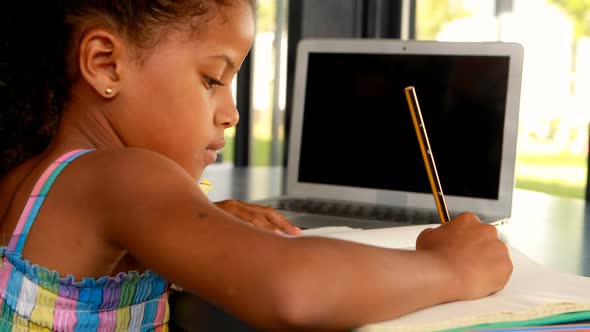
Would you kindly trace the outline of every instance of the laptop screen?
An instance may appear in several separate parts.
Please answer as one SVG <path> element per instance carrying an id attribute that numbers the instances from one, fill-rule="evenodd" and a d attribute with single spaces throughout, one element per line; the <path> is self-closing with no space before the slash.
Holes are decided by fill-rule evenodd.
<path id="1" fill-rule="evenodd" d="M 312 53 L 308 57 L 298 178 L 300 182 L 422 193 L 431 193 L 428 180 L 404 93 L 404 87 L 411 85 L 415 87 L 443 189 L 445 194 L 467 197 L 497 199 L 499 194 L 503 134 L 507 95 L 510 57 L 506 56 L 404 54 Z"/>

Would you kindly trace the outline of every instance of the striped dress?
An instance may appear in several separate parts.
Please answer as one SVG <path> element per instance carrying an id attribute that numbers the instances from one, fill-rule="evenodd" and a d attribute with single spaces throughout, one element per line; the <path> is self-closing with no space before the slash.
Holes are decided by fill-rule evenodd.
<path id="1" fill-rule="evenodd" d="M 0 247 L 1 260 L 0 275 L 0 331 L 167 331 L 169 316 L 168 296 L 171 285 L 150 270 L 140 275 L 134 272 L 102 277 L 98 279 L 88 278 L 77 281 L 71 276 L 62 277 L 57 273 L 24 260 L 21 254 L 29 231 L 42 204 L 52 184 L 61 171 L 74 159 L 90 150 L 77 150 L 66 154 L 55 161 L 44 173 L 35 186 L 17 225 L 8 247 Z"/>

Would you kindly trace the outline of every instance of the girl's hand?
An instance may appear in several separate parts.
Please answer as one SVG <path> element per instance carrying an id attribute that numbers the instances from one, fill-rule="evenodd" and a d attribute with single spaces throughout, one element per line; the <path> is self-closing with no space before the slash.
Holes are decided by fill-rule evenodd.
<path id="1" fill-rule="evenodd" d="M 512 264 L 506 244 L 499 239 L 497 230 L 494 226 L 481 223 L 473 213 L 463 213 L 444 225 L 423 231 L 419 236 L 416 243 L 416 250 L 430 251 L 432 255 L 437 256 L 451 274 L 455 282 L 448 287 L 457 287 L 462 290 L 457 300 L 466 300 L 478 298 L 494 293 L 504 288 L 513 270 Z"/>
<path id="2" fill-rule="evenodd" d="M 220 208 L 244 221 L 265 229 L 271 230 L 281 234 L 285 233 L 289 235 L 301 235 L 301 230 L 292 224 L 281 214 L 273 208 L 266 206 L 256 205 L 237 200 L 224 200 L 226 201 L 215 202 L 215 205 Z"/>

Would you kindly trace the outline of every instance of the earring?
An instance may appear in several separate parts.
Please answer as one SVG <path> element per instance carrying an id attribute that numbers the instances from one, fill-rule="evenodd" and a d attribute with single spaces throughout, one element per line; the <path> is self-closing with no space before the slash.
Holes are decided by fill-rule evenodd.
<path id="1" fill-rule="evenodd" d="M 107 96 L 108 96 L 112 95 L 113 91 L 113 89 L 111 88 L 106 88 L 104 91 Z"/>

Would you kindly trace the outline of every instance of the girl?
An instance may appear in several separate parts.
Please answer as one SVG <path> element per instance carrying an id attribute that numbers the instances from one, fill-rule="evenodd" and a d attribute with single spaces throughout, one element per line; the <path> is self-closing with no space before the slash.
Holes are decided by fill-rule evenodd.
<path id="1" fill-rule="evenodd" d="M 254 5 L 251 0 L 93 0 L 36 1 L 31 9 L 14 1 L 4 1 L 1 52 L 8 65 L 0 65 L 0 142 L 3 155 L 0 183 L 0 230 L 4 239 L 0 277 L 1 330 L 36 328 L 59 330 L 87 330 L 166 329 L 169 313 L 167 300 L 171 282 L 256 327 L 271 330 L 345 330 L 370 322 L 388 319 L 443 302 L 480 298 L 503 288 L 513 270 L 505 244 L 499 240 L 494 227 L 479 223 L 474 215 L 466 213 L 440 228 L 424 231 L 417 240 L 415 251 L 391 250 L 324 238 L 280 236 L 266 228 L 295 234 L 299 231 L 273 210 L 241 203 L 212 204 L 195 183 L 223 146 L 224 130 L 236 125 L 239 116 L 231 96 L 230 85 L 254 39 Z"/>

